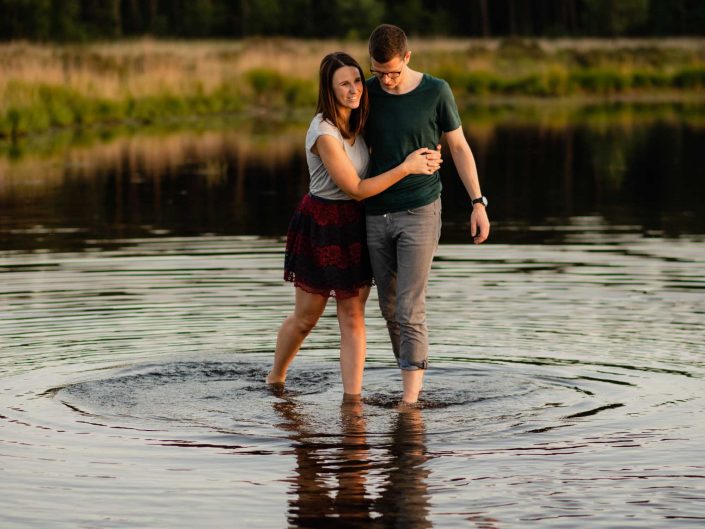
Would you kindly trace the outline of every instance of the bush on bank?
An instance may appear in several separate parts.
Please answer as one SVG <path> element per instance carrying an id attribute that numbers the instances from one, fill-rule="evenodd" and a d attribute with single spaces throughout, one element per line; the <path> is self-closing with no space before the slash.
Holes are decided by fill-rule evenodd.
<path id="1" fill-rule="evenodd" d="M 251 108 L 264 108 L 278 112 L 293 108 L 312 108 L 316 102 L 316 69 L 321 56 L 335 47 L 349 49 L 360 58 L 367 52 L 361 44 L 270 40 L 233 43 L 134 42 L 109 45 L 53 47 L 10 43 L 0 50 L 0 137 L 10 138 L 46 130 L 126 122 L 149 123 L 183 117 L 235 113 Z M 623 96 L 666 93 L 681 94 L 702 94 L 705 89 L 705 45 L 699 40 L 671 46 L 652 44 L 647 46 L 591 44 L 593 49 L 577 41 L 569 44 L 506 39 L 493 48 L 485 43 L 428 42 L 415 53 L 412 66 L 447 80 L 459 99 L 498 96 L 523 96 L 539 98 Z"/>

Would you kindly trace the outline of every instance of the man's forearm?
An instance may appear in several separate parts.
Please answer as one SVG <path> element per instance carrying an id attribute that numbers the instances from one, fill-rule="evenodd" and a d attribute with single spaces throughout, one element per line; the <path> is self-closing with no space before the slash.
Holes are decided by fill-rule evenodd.
<path id="1" fill-rule="evenodd" d="M 471 199 L 475 199 L 482 196 L 477 170 L 474 158 L 467 142 L 464 141 L 450 146 L 451 153 L 460 178 L 464 185 Z M 474 244 L 480 244 L 486 240 L 489 235 L 490 225 L 484 203 L 473 205 L 470 220 L 470 230 Z"/>
<path id="2" fill-rule="evenodd" d="M 459 176 L 471 199 L 479 198 L 482 194 L 478 174 L 474 157 L 470 149 L 467 145 L 450 148 L 451 154 Z"/>

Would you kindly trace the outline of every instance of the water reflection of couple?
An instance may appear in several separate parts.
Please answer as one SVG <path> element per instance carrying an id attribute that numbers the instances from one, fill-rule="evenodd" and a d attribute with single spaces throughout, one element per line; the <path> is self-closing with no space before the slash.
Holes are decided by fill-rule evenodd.
<path id="1" fill-rule="evenodd" d="M 352 57 L 340 51 L 326 56 L 321 63 L 317 112 L 306 135 L 306 153 L 310 176 L 310 191 L 298 206 L 288 229 L 284 277 L 297 286 L 294 312 L 283 323 L 278 334 L 273 367 L 267 377 L 267 383 L 284 383 L 288 366 L 322 314 L 329 297 L 335 297 L 341 337 L 340 364 L 345 394 L 361 393 L 366 344 L 364 309 L 374 275 L 382 314 L 386 320 L 394 353 L 402 373 L 404 403 L 416 403 L 427 365 L 428 345 L 425 312 L 426 287 L 433 257 L 440 235 L 440 138 L 444 135 L 461 179 L 471 199 L 471 231 L 475 243 L 483 243 L 490 231 L 485 207 L 488 201 L 482 196 L 473 155 L 464 136 L 455 101 L 447 82 L 408 68 L 411 55 L 404 32 L 395 26 L 381 25 L 371 34 L 369 46 L 373 77 L 366 82 L 361 67 Z M 358 201 L 365 199 L 364 208 Z"/>
<path id="2" fill-rule="evenodd" d="M 396 415 L 388 443 L 384 441 L 376 446 L 370 446 L 367 437 L 364 405 L 358 396 L 345 397 L 340 409 L 341 436 L 327 434 L 322 442 L 299 405 L 293 400 L 285 398 L 275 403 L 274 408 L 284 421 L 279 426 L 288 432 L 292 441 L 296 462 L 289 499 L 288 520 L 291 527 L 335 527 L 343 529 L 347 527 L 393 527 L 426 528 L 432 526 L 428 520 L 429 500 L 426 479 L 429 471 L 425 467 L 426 459 L 425 432 L 421 410 L 412 407 Z"/>

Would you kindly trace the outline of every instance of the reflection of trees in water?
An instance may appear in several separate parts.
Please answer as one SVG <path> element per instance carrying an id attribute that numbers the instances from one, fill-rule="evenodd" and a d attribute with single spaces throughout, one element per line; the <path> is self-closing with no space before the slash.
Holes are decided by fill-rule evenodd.
<path id="1" fill-rule="evenodd" d="M 302 144 L 305 131 L 298 128 L 275 131 L 251 130 L 256 124 L 250 123 L 248 128 L 197 133 L 192 132 L 158 136 L 123 137 L 104 144 L 73 148 L 44 157 L 27 157 L 12 161 L 0 158 L 0 205 L 3 227 L 15 230 L 41 225 L 48 230 L 69 226 L 97 238 L 144 236 L 154 229 L 183 235 L 209 233 L 280 235 L 285 233 L 287 220 L 308 179 Z M 31 240 L 19 239 L 8 247 L 32 245 Z M 53 236 L 50 244 L 63 246 L 62 237 Z"/>
<path id="2" fill-rule="evenodd" d="M 364 404 L 358 399 L 345 399 L 340 408 L 340 436 L 322 437 L 315 432 L 307 417 L 296 402 L 286 398 L 274 404 L 274 408 L 285 421 L 278 426 L 290 433 L 296 460 L 289 503 L 289 522 L 292 527 L 312 528 L 337 527 L 358 527 L 383 528 L 389 527 L 426 528 L 432 526 L 428 520 L 429 502 L 426 480 L 429 471 L 423 466 L 427 459 L 423 418 L 419 409 L 410 409 L 399 413 L 391 428 L 389 442 L 371 446 L 367 440 Z"/>
<path id="3" fill-rule="evenodd" d="M 86 238 L 128 238 L 167 233 L 180 236 L 198 234 L 283 236 L 294 206 L 307 189 L 308 179 L 303 146 L 306 123 L 273 125 L 271 121 L 252 120 L 223 125 L 221 129 L 123 137 L 91 146 L 71 146 L 43 155 L 26 155 L 17 159 L 0 156 L 0 227 L 7 248 L 60 247 L 78 239 L 76 235 L 57 235 L 52 229 L 69 227 Z M 499 222 L 493 241 L 558 242 L 564 236 L 525 230 L 525 226 L 571 225 L 574 218 L 597 217 L 603 225 L 644 225 L 647 229 L 672 233 L 699 233 L 702 228 L 702 201 L 697 200 L 705 191 L 698 169 L 705 164 L 702 127 L 666 113 L 660 122 L 634 111 L 621 121 L 599 113 L 585 113 L 586 123 L 576 123 L 567 118 L 523 123 L 522 119 L 476 122 L 474 114 L 465 115 L 467 131 L 478 165 L 485 193 L 492 198 L 492 218 Z M 444 242 L 467 240 L 466 194 L 449 159 L 442 170 L 444 189 Z M 38 226 L 53 236 L 38 243 L 21 236 L 21 231 Z M 20 235 L 7 236 L 9 229 Z"/>
<path id="4" fill-rule="evenodd" d="M 124 174 L 135 183 L 145 179 L 159 179 L 191 166 L 194 174 L 205 177 L 206 182 L 215 185 L 221 182 L 226 173 L 225 169 L 231 165 L 239 170 L 254 166 L 272 170 L 285 166 L 301 151 L 305 130 L 298 126 L 281 131 L 272 130 L 261 133 L 252 130 L 255 124 L 247 123 L 232 130 L 208 131 L 201 133 L 190 131 L 166 134 L 124 136 L 105 142 L 94 143 L 89 145 L 65 145 L 45 154 L 20 156 L 17 160 L 12 157 L 0 157 L 0 183 L 17 191 L 35 192 L 40 194 L 48 188 L 63 184 L 67 180 L 76 178 L 91 179 L 106 173 Z"/>
<path id="5" fill-rule="evenodd" d="M 668 233 L 698 233 L 703 225 L 697 226 L 695 220 L 703 205 L 694 198 L 705 193 L 705 184 L 696 169 L 705 163 L 705 151 L 695 146 L 703 140 L 703 129 L 672 119 L 642 124 L 636 115 L 634 120 L 614 124 L 606 118 L 601 123 L 598 116 L 587 116 L 594 121 L 588 124 L 568 124 L 545 127 L 507 123 L 493 128 L 491 134 L 474 138 L 472 125 L 468 133 L 483 181 L 483 192 L 496 200 L 492 204 L 492 218 L 498 221 L 524 223 L 529 226 L 553 224 L 560 226 L 571 225 L 573 217 L 599 216 L 606 228 L 612 225 L 642 225 L 647 229 L 662 230 Z M 444 166 L 444 210 L 451 212 L 463 209 L 465 194 L 451 164 Z M 524 230 L 519 237 L 525 241 L 527 235 Z"/>

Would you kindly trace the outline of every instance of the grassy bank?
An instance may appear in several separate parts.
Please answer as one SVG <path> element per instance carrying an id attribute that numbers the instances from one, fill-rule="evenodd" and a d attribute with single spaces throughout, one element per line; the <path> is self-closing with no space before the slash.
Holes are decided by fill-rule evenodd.
<path id="1" fill-rule="evenodd" d="M 305 41 L 274 39 L 229 42 L 188 42 L 140 41 L 80 46 L 43 46 L 18 43 L 0 45 L 0 137 L 13 138 L 57 128 L 68 128 L 117 123 L 153 123 L 186 116 L 235 113 L 263 109 L 280 113 L 315 105 L 318 62 L 325 53 L 342 48 L 367 64 L 365 42 Z M 485 41 L 433 40 L 412 42 L 412 66 L 449 80 L 459 99 L 491 101 L 495 98 L 568 98 L 572 99 L 643 98 L 705 100 L 705 39 L 670 40 L 501 40 Z"/>
<path id="2" fill-rule="evenodd" d="M 44 134 L 33 134 L 20 137 L 15 141 L 0 141 L 0 183 L 26 176 L 32 181 L 31 175 L 63 174 L 66 163 L 76 167 L 95 167 L 83 159 L 74 163 L 74 153 L 79 152 L 86 160 L 110 145 L 125 143 L 141 147 L 139 159 L 149 160 L 150 167 L 181 163 L 192 152 L 198 152 L 201 138 L 229 137 L 228 143 L 246 160 L 255 159 L 261 165 L 292 156 L 301 149 L 301 143 L 310 119 L 310 108 L 286 114 L 268 114 L 255 118 L 244 114 L 186 117 L 147 124 L 131 121 L 119 124 L 97 125 L 89 128 L 60 128 Z M 494 105 L 468 104 L 460 111 L 465 131 L 473 148 L 481 148 L 502 131 L 525 127 L 529 129 L 537 128 L 547 134 L 563 134 L 567 131 L 580 129 L 599 134 L 607 130 L 631 131 L 651 127 L 655 124 L 683 124 L 693 130 L 705 128 L 705 106 L 701 103 L 609 102 L 598 104 L 579 104 L 568 98 L 560 100 L 530 98 L 522 101 L 520 105 L 498 101 Z M 181 154 L 158 145 L 162 143 L 172 146 L 184 141 Z"/>

